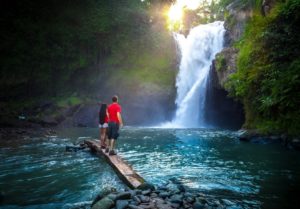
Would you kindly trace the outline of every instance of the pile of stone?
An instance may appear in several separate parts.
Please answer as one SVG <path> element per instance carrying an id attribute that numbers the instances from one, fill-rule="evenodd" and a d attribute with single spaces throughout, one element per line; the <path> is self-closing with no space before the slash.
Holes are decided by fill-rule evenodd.
<path id="1" fill-rule="evenodd" d="M 123 191 L 122 192 L 110 191 L 103 192 L 96 198 L 92 204 L 92 209 L 112 209 L 110 208 L 119 209 L 174 209 L 178 208 L 189 209 L 206 209 L 219 208 L 217 209 L 226 208 L 239 208 L 236 204 L 229 200 L 218 200 L 211 198 L 206 197 L 203 193 L 191 192 L 186 191 L 184 187 L 178 182 L 173 180 L 165 184 L 156 188 L 152 185 L 146 183 L 142 185 L 138 189 Z"/>

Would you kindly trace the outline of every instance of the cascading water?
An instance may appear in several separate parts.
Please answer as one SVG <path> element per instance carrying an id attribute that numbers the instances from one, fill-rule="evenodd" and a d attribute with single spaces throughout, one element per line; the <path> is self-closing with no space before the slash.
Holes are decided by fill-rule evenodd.
<path id="1" fill-rule="evenodd" d="M 205 124 L 204 117 L 206 90 L 208 77 L 211 64 L 216 54 L 222 50 L 223 44 L 223 38 L 225 30 L 222 21 L 216 21 L 216 22 L 204 25 L 200 25 L 192 29 L 186 39 L 184 35 L 175 33 L 174 36 L 181 52 L 181 56 L 180 69 L 176 79 L 177 95 L 176 101 L 177 108 L 175 117 L 171 123 L 164 125 L 171 127 L 205 127 L 209 124 Z"/>

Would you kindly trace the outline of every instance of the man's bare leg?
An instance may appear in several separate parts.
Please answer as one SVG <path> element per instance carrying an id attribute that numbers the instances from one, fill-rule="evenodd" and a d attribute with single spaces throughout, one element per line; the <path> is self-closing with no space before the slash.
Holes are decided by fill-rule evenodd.
<path id="1" fill-rule="evenodd" d="M 110 150 L 113 150 L 114 149 L 115 141 L 114 139 L 111 139 L 110 146 Z"/>

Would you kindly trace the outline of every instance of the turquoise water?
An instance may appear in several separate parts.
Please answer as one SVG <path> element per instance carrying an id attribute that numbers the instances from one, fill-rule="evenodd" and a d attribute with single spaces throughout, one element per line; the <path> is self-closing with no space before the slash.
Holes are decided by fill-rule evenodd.
<path id="1" fill-rule="evenodd" d="M 185 185 L 188 189 L 195 190 L 220 199 L 228 199 L 234 202 L 242 208 L 292 208 L 298 204 L 295 195 L 300 194 L 300 152 L 288 150 L 278 144 L 263 145 L 239 142 L 235 132 L 203 129 L 167 129 L 127 127 L 121 131 L 121 135 L 118 144 L 118 153 L 126 160 L 148 181 L 158 185 L 167 181 L 174 176 Z M 1 159 L 0 168 L 0 190 L 4 195 L 4 201 L 0 207 L 7 208 L 61 208 L 69 204 L 73 204 L 92 200 L 103 187 L 113 186 L 121 190 L 125 187 L 104 160 L 91 154 L 87 151 L 72 153 L 65 152 L 65 146 L 82 140 L 86 137 L 95 138 L 98 133 L 97 129 L 81 129 L 65 129 L 58 132 L 57 136 L 19 140 L 10 140 L 1 142 L 0 155 Z"/>
<path id="2" fill-rule="evenodd" d="M 153 183 L 158 184 L 162 183 L 175 176 L 179 180 L 187 187 L 221 199 L 223 198 L 228 199 L 245 208 L 293 208 L 297 206 L 295 195 L 300 194 L 300 152 L 288 150 L 278 144 L 270 144 L 266 145 L 241 142 L 237 139 L 235 132 L 217 130 L 197 129 L 132 129 L 122 131 L 119 146 L 119 153 L 147 180 Z"/>
<path id="3" fill-rule="evenodd" d="M 1 160 L 0 167 L 0 190 L 4 195 L 4 200 L 0 206 L 2 208 L 61 208 L 88 201 L 92 201 L 102 188 L 112 186 L 120 189 L 124 188 L 123 184 L 118 178 L 110 167 L 100 158 L 91 154 L 88 150 L 74 153 L 65 152 L 65 146 L 84 139 L 80 138 L 94 133 L 94 130 L 88 130 L 80 129 L 75 131 L 71 130 L 67 137 L 56 136 L 21 140 L 13 140 L 1 141 L 0 156 Z"/>

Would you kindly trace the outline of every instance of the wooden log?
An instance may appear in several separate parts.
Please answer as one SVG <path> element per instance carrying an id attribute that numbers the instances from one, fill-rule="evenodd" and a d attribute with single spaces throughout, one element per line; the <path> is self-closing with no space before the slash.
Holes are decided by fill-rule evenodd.
<path id="1" fill-rule="evenodd" d="M 132 167 L 119 156 L 117 155 L 108 155 L 108 153 L 105 153 L 105 149 L 101 149 L 100 145 L 99 140 L 85 140 L 84 142 L 91 150 L 92 151 L 96 152 L 98 155 L 103 156 L 105 160 L 109 163 L 116 172 L 117 174 L 124 182 L 127 185 L 131 188 L 134 189 L 136 188 L 145 182 L 145 180 L 138 174 L 134 171 Z"/>

